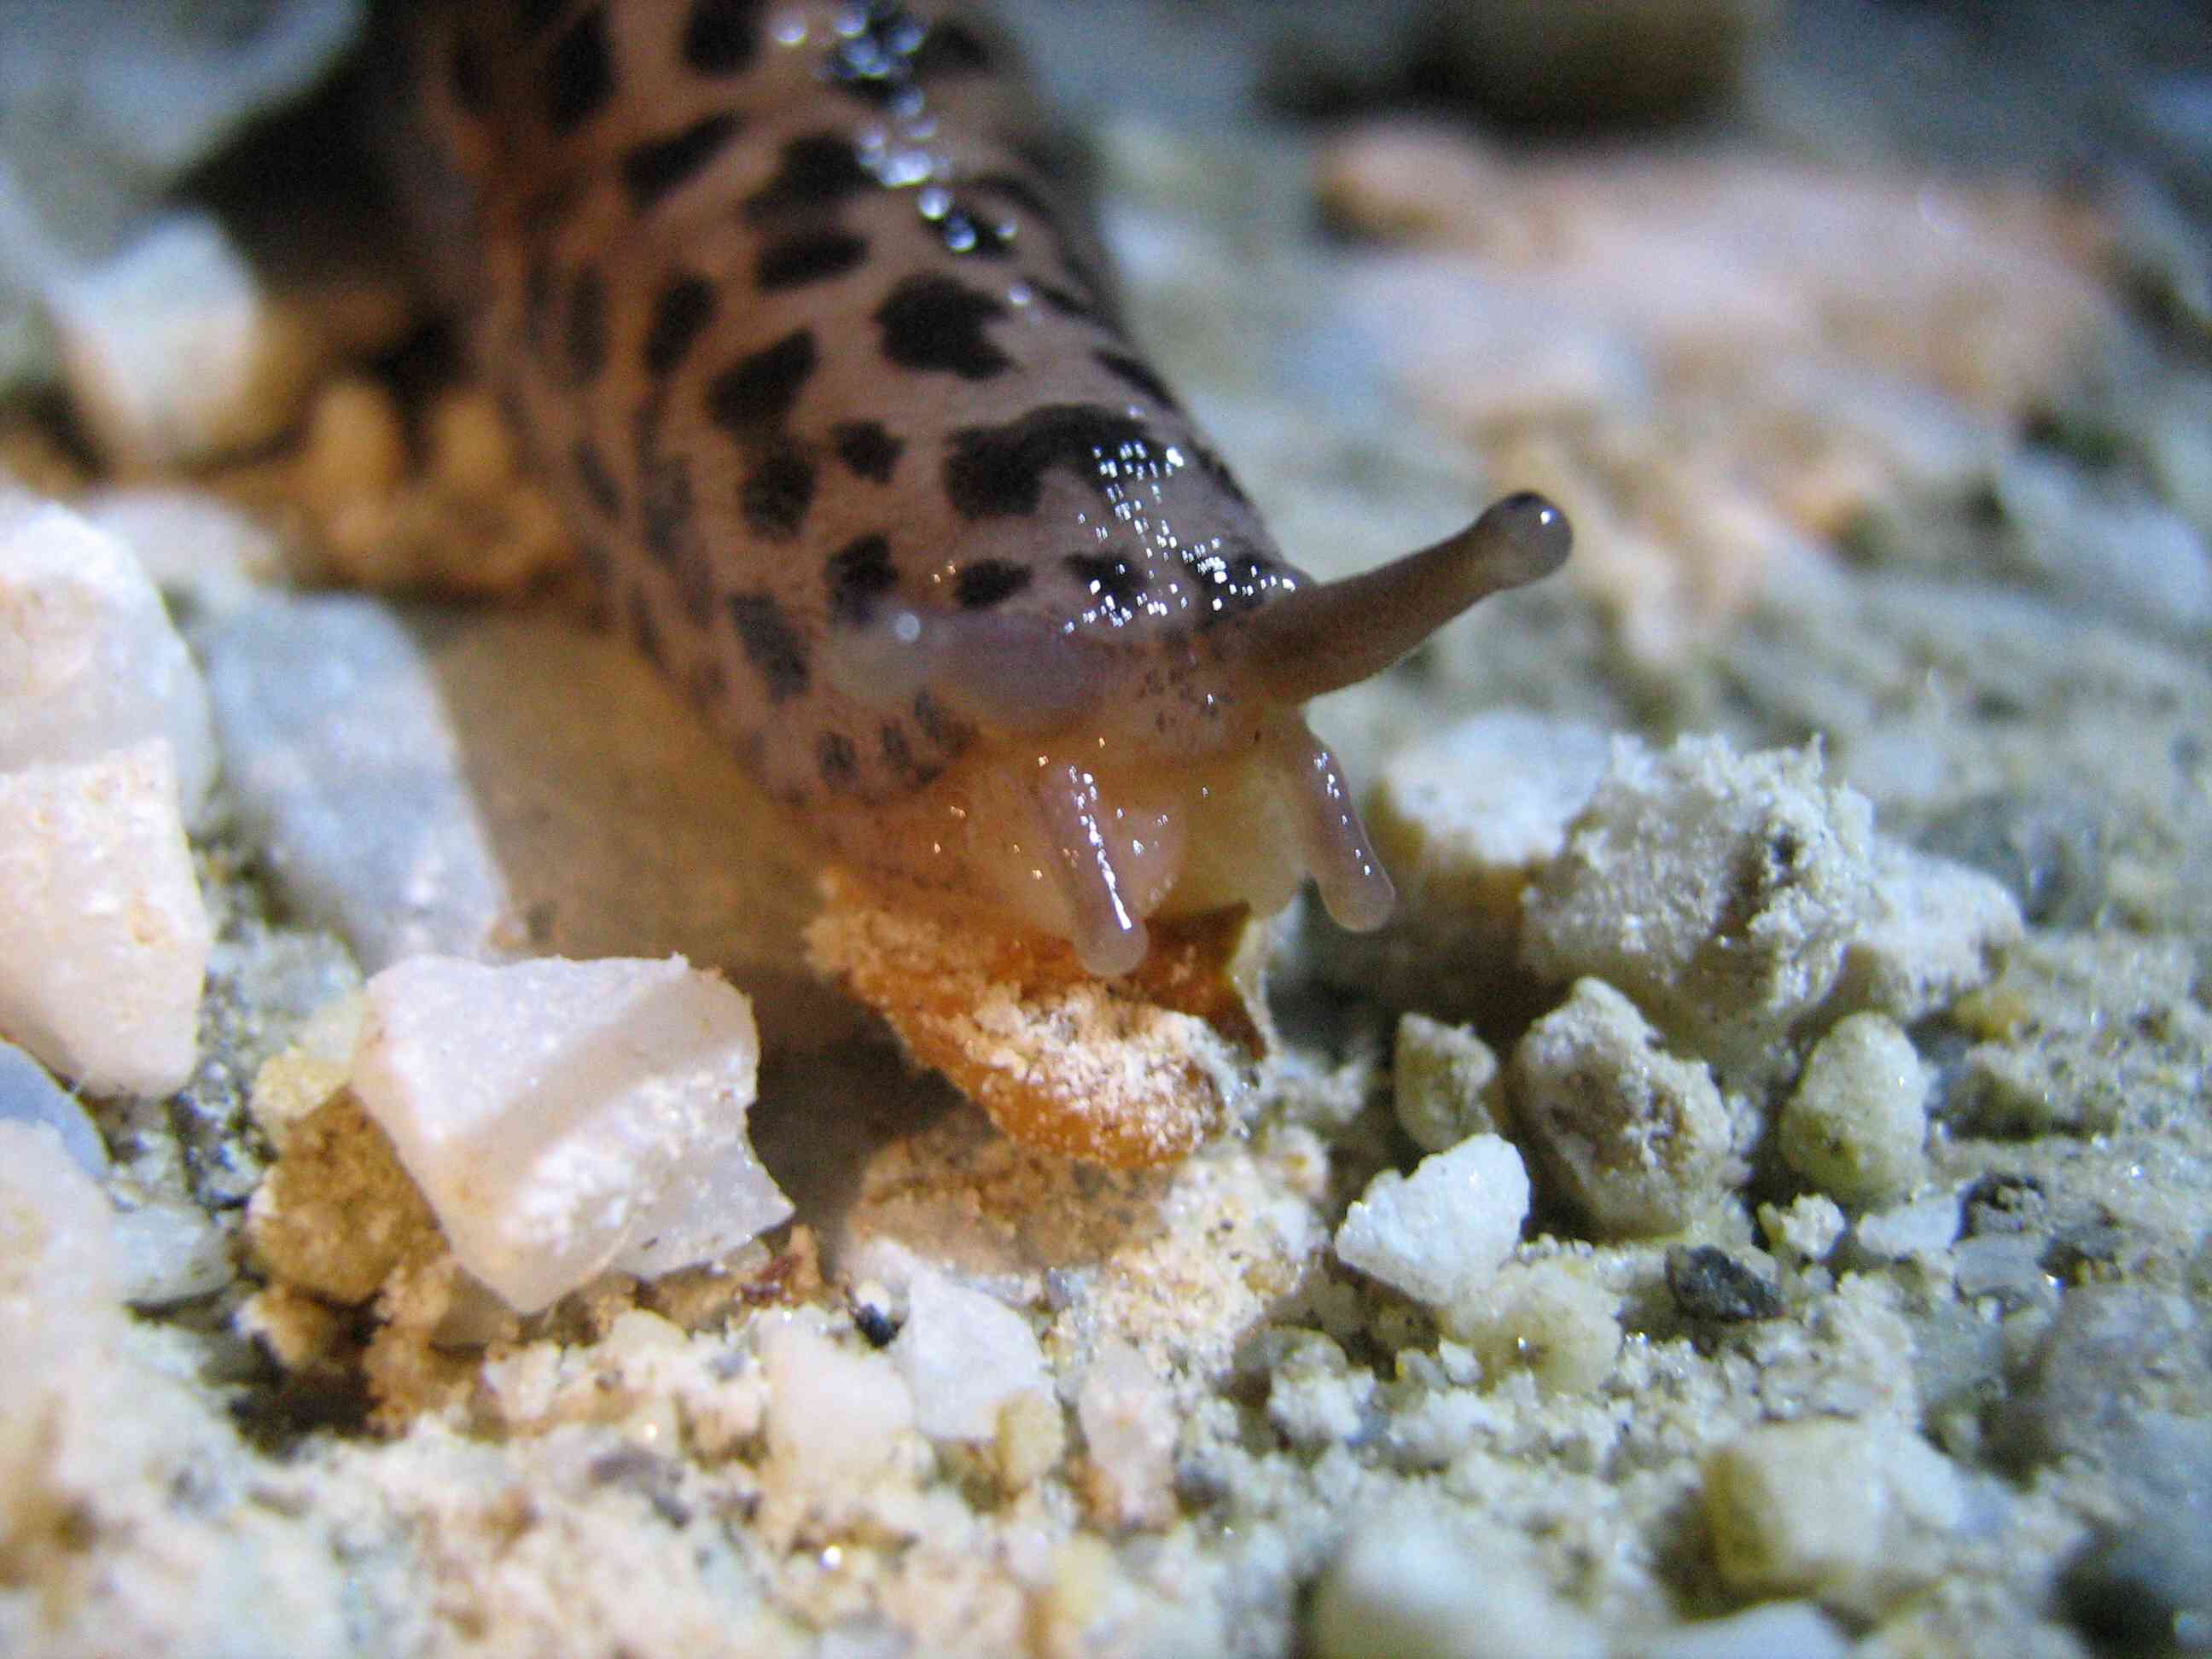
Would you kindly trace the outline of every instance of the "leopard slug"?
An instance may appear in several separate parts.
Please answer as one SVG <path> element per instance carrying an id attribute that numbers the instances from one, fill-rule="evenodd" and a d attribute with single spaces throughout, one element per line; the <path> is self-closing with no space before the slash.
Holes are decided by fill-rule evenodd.
<path id="1" fill-rule="evenodd" d="M 1232 476 L 1121 329 L 1103 260 L 1079 202 L 1056 180 L 1012 58 L 978 21 L 941 6 L 717 0 L 490 0 L 431 14 L 415 38 L 428 118 L 466 190 L 451 240 L 472 250 L 474 327 L 488 372 L 549 480 L 614 614 L 825 853 L 898 898 L 1028 925 L 1067 939 L 1093 975 L 1128 973 L 1147 953 L 1146 917 L 1243 902 L 1272 912 L 1310 874 L 1331 916 L 1355 930 L 1379 926 L 1395 898 L 1335 761 L 1303 720 L 1303 701 L 1379 672 L 1475 600 L 1555 570 L 1571 542 L 1563 515 L 1534 495 L 1507 496 L 1458 535 L 1363 575 L 1324 585 L 1286 563 Z"/>

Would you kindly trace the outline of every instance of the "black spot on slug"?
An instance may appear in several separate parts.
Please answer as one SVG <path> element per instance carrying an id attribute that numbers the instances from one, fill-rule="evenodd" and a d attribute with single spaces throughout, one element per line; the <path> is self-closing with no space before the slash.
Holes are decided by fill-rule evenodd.
<path id="1" fill-rule="evenodd" d="M 665 281 L 655 296 L 643 349 L 643 362 L 648 374 L 659 380 L 673 374 L 712 319 L 717 305 L 714 285 L 695 275 L 683 272 Z"/>
<path id="2" fill-rule="evenodd" d="M 633 211 L 647 212 L 705 169 L 743 127 L 737 113 L 725 111 L 710 115 L 670 136 L 639 143 L 624 152 L 618 165 L 620 175 Z"/>
<path id="3" fill-rule="evenodd" d="M 1147 591 L 1145 574 L 1123 558 L 1109 555 L 1078 554 L 1066 556 L 1064 565 L 1086 592 L 1115 611 L 1132 611 Z"/>
<path id="4" fill-rule="evenodd" d="M 872 613 L 875 600 L 896 587 L 897 574 L 890 561 L 888 539 L 879 533 L 857 538 L 828 559 L 825 569 L 830 615 L 835 622 L 854 625 L 864 624 Z"/>
<path id="5" fill-rule="evenodd" d="M 825 787 L 834 793 L 849 793 L 854 787 L 858 775 L 857 757 L 854 747 L 849 738 L 838 732 L 824 732 L 817 738 L 816 751 L 817 771 Z"/>
<path id="6" fill-rule="evenodd" d="M 787 214 L 830 209 L 845 199 L 879 188 L 878 180 L 862 164 L 852 142 L 836 133 L 828 131 L 799 136 L 783 145 L 777 169 L 766 184 L 744 203 L 744 216 L 757 224 Z"/>
<path id="7" fill-rule="evenodd" d="M 1144 424 L 1119 412 L 1089 404 L 1043 405 L 1004 425 L 964 428 L 953 434 L 942 474 L 947 496 L 962 516 L 971 519 L 1024 515 L 1037 510 L 1044 475 L 1057 468 L 1089 484 L 1099 484 L 1103 464 L 1120 459 L 1126 447 L 1155 447 Z"/>
<path id="8" fill-rule="evenodd" d="M 970 380 L 990 378 L 1012 367 L 1012 361 L 984 333 L 986 325 L 1006 316 L 1006 307 L 992 296 L 942 275 L 921 275 L 902 279 L 873 314 L 881 332 L 883 355 L 893 363 L 916 371 L 951 373 Z"/>
<path id="9" fill-rule="evenodd" d="M 840 459 L 856 477 L 878 484 L 890 482 L 904 447 L 902 441 L 891 434 L 879 422 L 860 421 L 841 422 L 831 428 L 831 441 Z"/>
<path id="10" fill-rule="evenodd" d="M 554 275 L 547 257 L 542 250 L 532 254 L 525 275 L 525 302 L 522 325 L 524 342 L 534 355 L 542 352 L 554 303 Z"/>
<path id="11" fill-rule="evenodd" d="M 839 228 L 801 234 L 771 243 L 762 250 L 755 263 L 754 281 L 763 291 L 784 290 L 831 279 L 847 273 L 863 262 L 868 252 L 866 239 Z"/>
<path id="12" fill-rule="evenodd" d="M 974 610 L 991 608 L 1018 594 L 1030 585 L 1034 573 L 1028 568 L 1005 561 L 984 560 L 969 564 L 960 569 L 955 582 L 955 601 L 963 609 Z"/>
<path id="13" fill-rule="evenodd" d="M 770 703 L 781 703 L 805 692 L 811 681 L 804 638 L 793 627 L 778 600 L 765 592 L 731 595 L 726 603 L 744 655 L 761 677 Z"/>
<path id="14" fill-rule="evenodd" d="M 554 46 L 549 58 L 545 112 L 548 121 L 557 131 L 568 131 L 591 118 L 605 107 L 614 92 L 615 79 L 604 5 L 595 5 L 572 24 Z"/>
<path id="15" fill-rule="evenodd" d="M 480 46 L 474 35 L 464 31 L 455 41 L 448 69 L 448 78 L 451 93 L 461 111 L 473 118 L 481 118 L 487 111 L 490 100 L 490 86 Z"/>
<path id="16" fill-rule="evenodd" d="M 598 379 L 605 364 L 608 336 L 605 287 L 596 268 L 587 266 L 575 273 L 570 289 L 564 349 L 568 375 L 578 384 L 587 384 Z"/>
<path id="17" fill-rule="evenodd" d="M 878 746 L 884 765 L 896 775 L 909 775 L 916 769 L 910 744 L 903 726 L 894 721 L 884 723 L 878 730 Z"/>
<path id="18" fill-rule="evenodd" d="M 742 360 L 714 378 L 705 391 L 708 417 L 720 428 L 742 439 L 756 438 L 782 425 L 817 362 L 817 342 L 812 330 L 801 328 Z"/>
<path id="19" fill-rule="evenodd" d="M 804 447 L 786 439 L 774 442 L 753 461 L 741 488 L 739 506 L 746 524 L 762 537 L 777 541 L 795 538 L 812 503 L 817 484 L 817 468 Z"/>
<path id="20" fill-rule="evenodd" d="M 621 516 L 621 496 L 619 488 L 602 454 L 588 438 L 579 437 L 571 447 L 571 464 L 593 507 L 604 517 L 616 519 Z"/>
<path id="21" fill-rule="evenodd" d="M 1175 396 L 1148 365 L 1133 355 L 1100 348 L 1091 354 L 1095 361 L 1103 368 L 1167 410 L 1176 411 L 1180 407 Z"/>
<path id="22" fill-rule="evenodd" d="M 640 586 L 633 584 L 629 591 L 628 608 L 630 631 L 637 649 L 659 669 L 666 670 L 667 665 L 663 639 L 651 613 L 649 601 Z"/>
<path id="23" fill-rule="evenodd" d="M 720 76 L 740 73 L 750 66 L 759 50 L 760 0 L 696 0 L 685 27 L 679 51 L 683 63 L 699 74 Z"/>
<path id="24" fill-rule="evenodd" d="M 514 0 L 512 8 L 515 33 L 519 40 L 526 42 L 543 32 L 558 15 L 566 0 Z"/>
<path id="25" fill-rule="evenodd" d="M 661 563 L 674 566 L 686 549 L 694 507 L 690 468 L 680 456 L 656 456 L 643 466 L 640 486 L 641 536 L 648 552 Z"/>
<path id="26" fill-rule="evenodd" d="M 973 731 L 949 713 L 926 690 L 916 693 L 910 708 L 916 725 L 932 744 L 945 753 L 954 753 L 965 746 Z"/>

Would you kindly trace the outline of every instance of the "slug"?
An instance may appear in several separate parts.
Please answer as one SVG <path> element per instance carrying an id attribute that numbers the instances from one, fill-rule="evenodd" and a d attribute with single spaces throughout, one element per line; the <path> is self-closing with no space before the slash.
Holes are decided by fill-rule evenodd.
<path id="1" fill-rule="evenodd" d="M 1395 898 L 1331 753 L 1305 726 L 1301 703 L 1380 671 L 1477 599 L 1555 570 L 1570 547 L 1564 516 L 1533 494 L 1506 497 L 1456 536 L 1359 577 L 1318 584 L 1285 562 L 1231 474 L 1126 337 L 1082 204 L 1056 178 L 1010 57 L 974 19 L 938 6 L 713 0 L 501 0 L 421 15 L 412 40 L 434 129 L 465 185 L 448 239 L 472 252 L 474 328 L 485 367 L 559 501 L 613 614 L 826 854 L 895 897 L 1057 934 L 1096 976 L 1128 974 L 1147 954 L 1147 918 L 1244 903 L 1271 913 L 1310 874 L 1331 916 L 1354 930 L 1381 925 Z"/>

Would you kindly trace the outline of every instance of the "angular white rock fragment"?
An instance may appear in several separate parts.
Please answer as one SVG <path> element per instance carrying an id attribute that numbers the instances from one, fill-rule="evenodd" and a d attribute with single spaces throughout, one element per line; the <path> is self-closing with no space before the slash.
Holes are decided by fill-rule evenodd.
<path id="1" fill-rule="evenodd" d="M 1508 1263 L 1491 1282 L 1444 1310 L 1443 1325 L 1479 1359 L 1484 1376 L 1493 1383 L 1525 1370 L 1547 1394 L 1561 1395 L 1591 1393 L 1609 1377 L 1623 1343 L 1617 1294 L 1567 1261 Z"/>
<path id="2" fill-rule="evenodd" d="M 101 1133 L 76 1099 L 63 1089 L 37 1060 L 15 1044 L 0 1041 L 0 1121 L 46 1125 L 54 1130 L 76 1164 L 95 1180 L 106 1175 L 110 1162 Z"/>
<path id="3" fill-rule="evenodd" d="M 795 1509 L 833 1510 L 861 1496 L 895 1468 L 916 1422 L 913 1395 L 895 1366 L 880 1354 L 853 1352 L 805 1326 L 787 1323 L 771 1328 L 762 1339 L 760 1352 L 769 1388 L 767 1437 L 772 1475 Z"/>
<path id="4" fill-rule="evenodd" d="M 1339 1259 L 1419 1301 L 1437 1307 L 1455 1301 L 1489 1280 L 1517 1242 L 1530 1205 L 1530 1186 L 1520 1153 L 1513 1145 L 1496 1134 L 1478 1134 L 1447 1152 L 1425 1157 L 1408 1176 L 1387 1170 L 1375 1177 L 1360 1200 L 1352 1203 L 1334 1238 Z"/>
<path id="5" fill-rule="evenodd" d="M 1075 1406 L 1091 1467 L 1103 1490 L 1099 1493 L 1109 1515 L 1121 1527 L 1130 1528 L 1162 1524 L 1174 1514 L 1173 1459 L 1177 1433 L 1177 1415 L 1173 1397 L 1136 1347 L 1115 1336 L 1103 1340 L 1079 1386 Z"/>
<path id="6" fill-rule="evenodd" d="M 1568 836 L 1567 847 L 1528 893 L 1522 960 L 1535 973 L 1560 981 L 1595 975 L 1625 991 L 1662 1032 L 1734 1080 L 1758 1084 L 1790 1067 L 1787 1033 L 1829 995 L 1872 903 L 1872 811 L 1864 797 L 1826 780 L 1817 748 L 1741 755 L 1723 738 L 1686 737 L 1659 755 L 1626 739 L 1615 741 L 1610 770 Z"/>
<path id="7" fill-rule="evenodd" d="M 315 365 L 317 347 L 301 318 L 277 305 L 212 216 L 190 211 L 167 215 L 112 259 L 48 284 L 46 295 L 71 398 L 102 455 L 119 467 L 149 471 L 234 453 L 274 439 L 290 422 Z"/>
<path id="8" fill-rule="evenodd" d="M 1801 1261 L 1824 1261 L 1848 1227 L 1848 1220 L 1834 1200 L 1817 1193 L 1799 1195 L 1786 1210 L 1769 1202 L 1759 1206 L 1758 1214 L 1760 1227 L 1773 1250 L 1796 1256 Z"/>
<path id="9" fill-rule="evenodd" d="M 1732 1616 L 1686 1625 L 1653 1637 L 1632 1639 L 1621 1652 L 1622 1659 L 1845 1659 L 1854 1644 L 1814 1602 L 1792 1601 L 1761 1606 Z"/>
<path id="10" fill-rule="evenodd" d="M 1881 1014 L 1860 1013 L 1839 1020 L 1815 1045 L 1794 1092 L 1782 1110 L 1777 1129 L 1777 1144 L 1784 1161 L 1814 1187 L 1843 1202 L 1862 1206 L 1909 1191 L 1924 1174 L 1929 1077 L 1911 1040 L 1897 1024 Z"/>
<path id="11" fill-rule="evenodd" d="M 606 1270 L 659 1272 L 720 1255 L 788 1217 L 792 1207 L 750 1156 L 744 1121 L 756 1089 L 757 1035 L 744 997 L 676 957 L 665 962 L 544 960 L 495 968 L 452 958 L 422 957 L 384 970 L 367 986 L 368 1013 L 353 1062 L 352 1085 L 427 1199 L 460 1261 L 520 1312 L 534 1312 Z"/>
<path id="12" fill-rule="evenodd" d="M 1966 1492 L 1954 1467 L 1919 1437 L 1895 1428 L 1845 1421 L 1815 1420 L 1759 1425 L 1713 1454 L 1706 1464 L 1704 1508 L 1721 1575 L 1735 1590 L 1750 1595 L 1811 1595 L 1872 1613 L 1905 1589 L 1941 1573 L 1941 1558 L 1932 1547 L 1966 1517 Z"/>
<path id="13" fill-rule="evenodd" d="M 1382 1654 L 1409 1659 L 1601 1659 L 1607 1644 L 1594 1620 L 1559 1597 L 1516 1540 L 1462 1541 L 1435 1517 L 1374 1514 L 1355 1520 L 1342 1553 L 1323 1577 L 1316 1596 L 1310 1634 L 1320 1659 L 1364 1659 Z"/>
<path id="14" fill-rule="evenodd" d="M 128 1305 L 143 1310 L 160 1309 L 207 1295 L 229 1283 L 234 1276 L 226 1237 L 206 1212 L 191 1203 L 159 1201 L 117 1212 L 112 1228 L 121 1267 L 121 1297 Z"/>
<path id="15" fill-rule="evenodd" d="M 204 805 L 217 764 L 206 692 L 183 641 L 171 625 L 159 594 L 127 545 L 65 507 L 0 489 L 0 771 L 44 763 L 85 761 L 160 736 L 171 744 L 183 811 L 193 821 Z"/>
<path id="16" fill-rule="evenodd" d="M 1705 1063 L 1670 1055 L 1632 1002 L 1602 981 L 1587 978 L 1577 982 L 1567 1001 L 1530 1027 L 1512 1056 L 1516 1120 L 1545 1170 L 1598 1231 L 1612 1236 L 1649 1236 L 1678 1230 L 1722 1195 L 1744 1173 L 1733 1155 L 1733 1131 L 1726 1105 Z"/>
<path id="17" fill-rule="evenodd" d="M 96 1092 L 168 1093 L 185 1083 L 195 1061 L 198 1010 L 211 934 L 185 841 L 170 744 L 160 738 L 89 761 L 0 774 L 0 1030 L 58 1073 Z"/>
<path id="18" fill-rule="evenodd" d="M 1956 1193 L 1945 1191 L 1861 1217 L 1852 1232 L 1853 1243 L 1868 1255 L 1881 1259 L 1896 1260 L 1941 1256 L 1956 1241 L 1961 1224 L 1960 1206 Z"/>
<path id="19" fill-rule="evenodd" d="M 1023 1390 L 1048 1391 L 1051 1385 L 1042 1350 L 1027 1322 L 1001 1302 L 927 1268 L 916 1273 L 909 1284 L 908 1319 L 887 1351 L 912 1389 L 921 1432 L 933 1440 L 977 1443 L 995 1438 L 1001 1405 Z"/>

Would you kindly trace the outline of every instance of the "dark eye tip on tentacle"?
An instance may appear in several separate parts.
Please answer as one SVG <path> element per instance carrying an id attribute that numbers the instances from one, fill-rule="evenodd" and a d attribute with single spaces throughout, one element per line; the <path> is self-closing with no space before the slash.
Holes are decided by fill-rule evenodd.
<path id="1" fill-rule="evenodd" d="M 1501 498 L 1459 533 L 1361 575 L 1305 587 L 1255 614 L 1245 625 L 1250 668 L 1267 694 L 1280 702 L 1295 703 L 1357 683 L 1386 668 L 1482 598 L 1547 577 L 1564 564 L 1571 548 L 1571 531 L 1565 514 L 1543 495 L 1523 490 Z"/>

